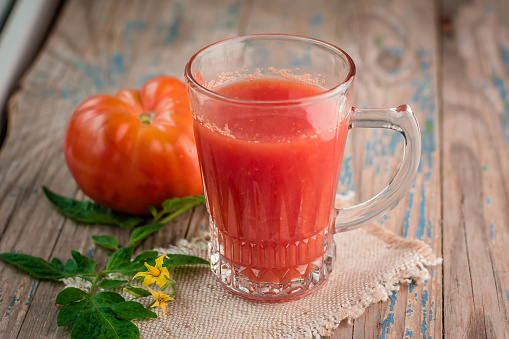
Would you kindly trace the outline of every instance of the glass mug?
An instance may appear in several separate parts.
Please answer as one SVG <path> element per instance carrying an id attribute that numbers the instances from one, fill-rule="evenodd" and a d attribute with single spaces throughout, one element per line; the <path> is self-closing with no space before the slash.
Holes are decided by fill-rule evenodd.
<path id="1" fill-rule="evenodd" d="M 267 34 L 243 36 L 221 41 L 204 48 L 194 55 L 186 65 L 185 74 L 208 210 L 210 214 L 211 239 L 208 247 L 212 271 L 226 289 L 247 299 L 270 302 L 288 300 L 304 296 L 319 287 L 331 273 L 336 253 L 333 234 L 353 229 L 371 223 L 391 210 L 407 192 L 412 184 L 418 168 L 421 146 L 418 122 L 408 105 L 387 109 L 359 109 L 351 107 L 355 66 L 349 55 L 331 44 L 306 37 Z M 401 133 L 404 140 L 404 152 L 401 164 L 393 180 L 378 195 L 359 205 L 342 209 L 335 209 L 335 197 L 348 130 L 355 127 L 392 129 Z"/>

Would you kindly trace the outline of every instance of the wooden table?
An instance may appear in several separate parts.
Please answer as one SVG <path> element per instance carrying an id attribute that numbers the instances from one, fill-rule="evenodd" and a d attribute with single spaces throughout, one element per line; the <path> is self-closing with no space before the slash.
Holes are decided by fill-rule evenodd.
<path id="1" fill-rule="evenodd" d="M 21 83 L 21 89 L 9 104 L 9 132 L 0 154 L 0 252 L 17 251 L 47 258 L 69 258 L 71 248 L 87 253 L 102 263 L 107 257 L 89 241 L 92 234 L 113 234 L 125 242 L 128 235 L 125 230 L 112 227 L 78 225 L 57 213 L 42 196 L 41 186 L 45 185 L 63 195 L 84 199 L 65 165 L 62 143 L 67 120 L 79 102 L 94 94 L 116 92 L 119 88 L 138 87 L 155 74 L 169 74 L 182 78 L 185 62 L 199 48 L 218 40 L 243 34 L 275 32 L 312 36 L 339 45 L 353 57 L 358 69 L 354 102 L 357 107 L 393 107 L 403 103 L 411 104 L 421 125 L 423 149 L 420 169 L 411 191 L 382 222 L 387 228 L 406 238 L 419 239 L 429 244 L 436 255 L 444 257 L 443 265 L 432 269 L 431 277 L 425 284 L 404 286 L 386 302 L 372 305 L 351 325 L 344 323 L 335 331 L 334 338 L 486 338 L 509 338 L 509 3 L 505 1 L 449 1 L 443 4 L 431 0 L 291 1 L 262 0 L 142 1 L 90 1 L 68 0 L 47 42 Z M 68 329 L 56 327 L 57 309 L 52 301 L 63 285 L 32 278 L 4 263 L 0 263 L 0 338 L 68 337 Z M 374 195 L 392 178 L 401 155 L 401 138 L 395 134 L 371 130 L 354 130 L 350 135 L 342 171 L 340 191 L 355 191 L 355 201 L 362 201 Z M 191 238 L 207 220 L 205 208 L 198 208 L 179 218 L 163 231 L 164 236 L 147 238 L 142 247 L 146 249 L 165 245 L 183 237 Z"/>

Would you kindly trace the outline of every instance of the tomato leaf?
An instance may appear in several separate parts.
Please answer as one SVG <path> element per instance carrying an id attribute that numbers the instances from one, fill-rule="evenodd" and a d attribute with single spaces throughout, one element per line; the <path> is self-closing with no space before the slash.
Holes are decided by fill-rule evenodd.
<path id="1" fill-rule="evenodd" d="M 103 289 L 111 289 L 122 285 L 128 282 L 127 280 L 120 280 L 108 279 L 104 279 L 99 283 L 99 287 Z"/>
<path id="2" fill-rule="evenodd" d="M 149 291 L 142 288 L 134 287 L 129 285 L 125 287 L 124 290 L 125 291 L 134 296 L 135 298 L 144 297 L 150 296 L 151 294 Z"/>
<path id="3" fill-rule="evenodd" d="M 120 249 L 114 253 L 109 259 L 106 266 L 106 270 L 110 272 L 118 272 L 128 266 L 131 262 L 131 258 L 134 247 L 133 246 L 129 246 Z"/>
<path id="4" fill-rule="evenodd" d="M 86 310 L 90 307 L 90 298 L 85 299 L 77 302 L 72 302 L 67 305 L 61 307 L 58 313 L 57 318 L 57 326 L 65 326 L 74 324 L 82 312 Z"/>
<path id="5" fill-rule="evenodd" d="M 93 260 L 87 257 L 76 251 L 72 250 L 71 252 L 72 256 L 76 263 L 77 267 L 79 273 L 94 273 L 97 266 L 97 263 Z"/>
<path id="6" fill-rule="evenodd" d="M 139 303 L 134 301 L 127 301 L 127 302 L 116 304 L 111 307 L 116 316 L 123 319 L 131 319 L 152 318 L 157 318 L 157 314 L 147 309 Z"/>
<path id="7" fill-rule="evenodd" d="M 111 307 L 104 306 L 102 307 L 98 307 L 94 305 L 94 306 L 80 314 L 73 327 L 71 333 L 71 339 L 92 338 L 107 338 L 130 339 L 135 339 L 139 338 L 139 331 L 138 327 L 128 320 L 117 318 Z"/>
<path id="8" fill-rule="evenodd" d="M 117 212 L 90 201 L 80 201 L 62 196 L 55 193 L 44 186 L 42 188 L 46 197 L 57 210 L 64 215 L 80 223 L 103 224 L 117 225 L 118 226 L 129 229 L 134 229 L 135 226 L 141 223 L 144 219 L 127 214 Z"/>
<path id="9" fill-rule="evenodd" d="M 206 265 L 210 265 L 210 263 L 206 260 L 199 257 L 195 256 L 180 254 L 168 254 L 169 259 L 165 259 L 162 265 L 168 268 L 169 268 L 173 266 L 190 265 L 195 265 L 199 264 Z"/>
<path id="10" fill-rule="evenodd" d="M 95 338 L 99 337 L 110 338 L 139 338 L 139 330 L 132 322 L 126 319 L 137 319 L 143 317 L 149 317 L 153 318 L 155 314 L 150 314 L 139 310 L 142 305 L 133 301 L 127 302 L 118 293 L 112 292 L 101 292 L 93 296 L 88 296 L 83 300 L 76 302 L 72 302 L 62 307 L 59 311 L 57 319 L 58 326 L 74 325 L 71 332 L 71 338 Z"/>
<path id="11" fill-rule="evenodd" d="M 154 225 L 149 225 L 136 228 L 132 233 L 131 236 L 129 246 L 135 246 L 150 235 L 151 234 L 157 231 L 162 228 L 166 224 L 152 224 Z"/>
<path id="12" fill-rule="evenodd" d="M 146 251 L 148 252 L 143 252 L 139 254 L 136 258 L 126 265 L 118 268 L 116 272 L 129 276 L 133 276 L 137 273 L 142 271 L 146 271 L 146 267 L 144 265 L 145 262 L 153 266 L 155 265 L 155 260 L 158 256 L 158 251 Z"/>
<path id="13" fill-rule="evenodd" d="M 163 202 L 162 206 L 165 211 L 170 211 L 173 209 L 179 208 L 179 205 L 184 204 L 189 204 L 189 203 L 198 205 L 201 204 L 205 204 L 205 200 L 204 196 L 200 195 L 195 196 L 182 198 L 181 199 L 177 198 L 169 199 Z"/>
<path id="14" fill-rule="evenodd" d="M 151 214 L 155 217 L 156 217 L 158 213 L 157 209 L 153 206 L 149 205 L 148 207 L 147 205 L 147 208 Z"/>
<path id="15" fill-rule="evenodd" d="M 68 259 L 64 265 L 61 260 L 54 258 L 49 262 L 41 258 L 19 253 L 1 253 L 0 258 L 10 263 L 27 272 L 34 277 L 42 279 L 55 280 L 60 280 L 64 278 L 74 277 L 89 273 L 95 273 L 97 263 L 91 259 L 87 258 L 76 251 L 72 251 L 73 259 Z"/>
<path id="16" fill-rule="evenodd" d="M 60 260 L 56 261 L 54 258 L 52 262 L 48 262 L 41 258 L 19 253 L 1 253 L 0 258 L 10 263 L 27 272 L 34 277 L 42 279 L 57 280 L 63 279 L 67 276 Z M 69 275 L 74 275 L 74 272 Z"/>
<path id="17" fill-rule="evenodd" d="M 87 293 L 80 289 L 73 287 L 68 287 L 63 290 L 58 294 L 56 298 L 55 303 L 59 305 L 66 305 L 83 299 L 87 294 Z"/>
<path id="18" fill-rule="evenodd" d="M 68 259 L 65 264 L 64 267 L 63 271 L 68 275 L 77 275 L 79 271 L 78 267 L 76 263 L 73 259 Z"/>
<path id="19" fill-rule="evenodd" d="M 96 244 L 110 250 L 117 250 L 119 241 L 116 237 L 106 235 L 102 235 L 98 236 L 94 235 L 91 238 Z"/>
<path id="20" fill-rule="evenodd" d="M 56 269 L 60 271 L 64 271 L 64 265 L 61 260 L 55 257 L 56 258 L 53 258 L 51 262 L 55 267 Z"/>
<path id="21" fill-rule="evenodd" d="M 205 204 L 205 200 L 204 196 L 199 195 L 199 196 L 188 197 L 182 198 L 175 198 L 167 200 L 162 203 L 162 210 L 154 216 L 153 223 L 161 223 L 165 224 L 172 220 L 181 214 L 190 209 L 201 204 Z"/>

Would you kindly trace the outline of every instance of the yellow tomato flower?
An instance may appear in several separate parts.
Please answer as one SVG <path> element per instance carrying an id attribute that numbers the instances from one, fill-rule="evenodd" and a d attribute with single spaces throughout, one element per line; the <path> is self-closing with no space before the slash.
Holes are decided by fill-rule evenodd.
<path id="1" fill-rule="evenodd" d="M 167 294 L 163 293 L 164 292 L 158 291 L 159 292 L 154 291 L 148 287 L 148 289 L 151 293 L 155 301 L 155 303 L 150 307 L 160 307 L 163 311 L 163 316 L 165 316 L 166 307 L 168 302 L 174 300 L 174 299 Z"/>
<path id="2" fill-rule="evenodd" d="M 151 266 L 145 262 L 144 264 L 147 268 L 149 272 L 139 272 L 132 278 L 141 277 L 145 277 L 145 278 L 142 284 L 145 286 L 147 286 L 155 282 L 161 287 L 170 279 L 170 275 L 168 269 L 162 266 L 164 258 L 168 258 L 165 254 L 155 260 L 155 266 Z"/>

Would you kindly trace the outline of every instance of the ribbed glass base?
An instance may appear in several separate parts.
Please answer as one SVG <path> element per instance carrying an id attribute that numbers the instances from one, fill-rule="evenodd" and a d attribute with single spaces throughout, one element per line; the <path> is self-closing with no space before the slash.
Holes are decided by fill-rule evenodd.
<path id="1" fill-rule="evenodd" d="M 259 244 L 233 239 L 217 229 L 211 221 L 211 240 L 209 244 L 209 256 L 212 271 L 224 287 L 232 293 L 251 300 L 266 302 L 276 302 L 300 298 L 318 288 L 326 279 L 332 271 L 336 251 L 331 232 L 327 229 L 309 238 L 297 241 L 290 244 Z"/>

